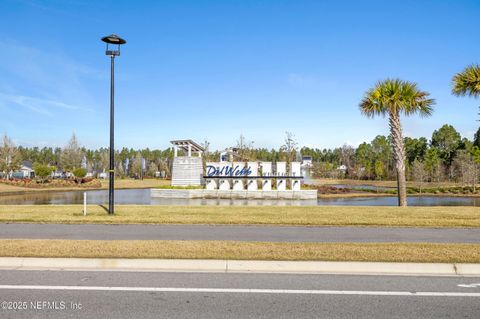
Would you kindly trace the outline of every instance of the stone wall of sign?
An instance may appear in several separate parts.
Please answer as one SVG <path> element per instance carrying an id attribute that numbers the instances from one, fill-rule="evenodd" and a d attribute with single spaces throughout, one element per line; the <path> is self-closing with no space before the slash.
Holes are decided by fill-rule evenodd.
<path id="1" fill-rule="evenodd" d="M 203 179 L 203 169 L 202 158 L 196 157 L 181 156 L 179 157 L 175 157 L 173 161 L 172 174 L 172 179 L 171 186 L 198 186 L 202 185 Z"/>
<path id="2" fill-rule="evenodd" d="M 277 200 L 312 200 L 312 205 L 316 205 L 317 195 L 317 190 L 301 190 L 297 191 L 293 190 L 280 191 L 274 190 L 267 191 L 259 190 L 255 191 L 241 190 L 242 191 L 228 190 L 188 189 L 151 189 L 151 197 L 157 198 L 174 199 L 240 199 L 265 200 L 265 204 L 272 200 L 271 204 L 275 204 Z M 256 204 L 254 200 L 252 204 Z"/>

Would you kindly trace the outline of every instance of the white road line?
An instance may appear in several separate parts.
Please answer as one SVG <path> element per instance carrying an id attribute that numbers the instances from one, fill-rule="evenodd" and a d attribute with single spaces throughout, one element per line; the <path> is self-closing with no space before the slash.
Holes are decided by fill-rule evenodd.
<path id="1" fill-rule="evenodd" d="M 239 293 L 274 294 L 294 294 L 327 295 L 359 295 L 382 296 L 405 296 L 428 297 L 480 297 L 480 293 L 444 292 L 419 292 L 397 291 L 360 291 L 338 290 L 303 290 L 281 289 L 259 289 L 225 288 L 185 288 L 163 287 L 116 287 L 94 286 L 61 286 L 7 285 L 0 285 L 0 290 L 46 290 L 91 291 L 109 291 L 132 292 L 175 292 L 198 293 Z"/>
<path id="2" fill-rule="evenodd" d="M 456 285 L 459 287 L 466 288 L 480 288 L 480 283 L 474 283 L 472 284 L 460 284 Z"/>

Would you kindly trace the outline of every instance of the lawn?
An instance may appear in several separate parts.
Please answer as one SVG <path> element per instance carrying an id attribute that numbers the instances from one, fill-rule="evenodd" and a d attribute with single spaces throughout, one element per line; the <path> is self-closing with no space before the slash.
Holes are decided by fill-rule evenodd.
<path id="1" fill-rule="evenodd" d="M 0 257 L 52 257 L 103 258 L 149 258 L 172 259 L 217 259 L 240 260 L 311 260 L 334 261 L 366 261 L 389 262 L 432 262 L 455 263 L 480 263 L 480 244 L 471 244 L 385 243 L 284 243 L 258 242 L 214 241 L 129 241 L 55 240 L 27 240 L 21 239 L 11 240 L 0 240 Z"/>
<path id="2" fill-rule="evenodd" d="M 409 207 L 405 208 L 372 206 L 356 207 L 326 206 L 178 206 L 122 205 L 117 205 L 114 216 L 108 216 L 105 208 L 97 205 L 89 205 L 87 217 L 82 214 L 83 205 L 0 205 L 0 222 L 64 223 L 147 224 L 243 224 L 276 225 L 323 226 L 388 226 L 425 227 L 480 227 L 480 209 L 476 207 Z"/>

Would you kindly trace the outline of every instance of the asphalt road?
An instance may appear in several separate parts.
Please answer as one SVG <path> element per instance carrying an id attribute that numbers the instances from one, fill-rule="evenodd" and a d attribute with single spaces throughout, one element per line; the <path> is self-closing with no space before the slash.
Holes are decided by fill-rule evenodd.
<path id="1" fill-rule="evenodd" d="M 54 224 L 0 224 L 0 238 L 60 239 L 120 240 L 226 240 L 249 241 L 288 242 L 424 242 L 447 243 L 480 243 L 480 229 L 452 228 L 425 228 L 349 227 L 297 227 L 275 226 L 222 226 L 200 225 L 95 225 L 89 224 L 76 225 Z"/>
<path id="2" fill-rule="evenodd" d="M 177 273 L 66 271 L 28 271 L 0 270 L 0 318 L 201 318 L 400 318 L 480 318 L 480 277 L 424 277 L 276 274 Z"/>

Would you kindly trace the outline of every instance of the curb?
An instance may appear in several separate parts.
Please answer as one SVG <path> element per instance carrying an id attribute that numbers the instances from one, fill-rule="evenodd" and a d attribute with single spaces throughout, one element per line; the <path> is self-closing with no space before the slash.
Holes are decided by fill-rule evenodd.
<path id="1" fill-rule="evenodd" d="M 0 269 L 19 270 L 38 270 L 103 271 L 143 271 L 176 272 L 213 272 L 236 273 L 306 273 L 329 274 L 372 274 L 397 275 L 480 276 L 480 264 L 422 263 L 395 263 L 373 262 L 341 262 L 319 261 L 264 261 L 242 260 L 204 260 L 182 259 L 109 259 L 77 258 L 54 258 L 0 257 Z"/>

